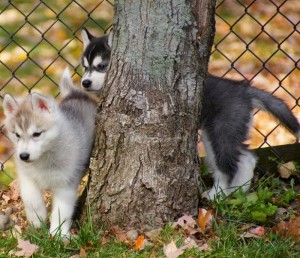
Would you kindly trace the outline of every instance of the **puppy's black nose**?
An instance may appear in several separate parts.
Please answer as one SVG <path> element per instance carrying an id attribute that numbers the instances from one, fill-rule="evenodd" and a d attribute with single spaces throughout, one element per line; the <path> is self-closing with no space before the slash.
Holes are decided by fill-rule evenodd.
<path id="1" fill-rule="evenodd" d="M 92 80 L 86 79 L 82 81 L 82 86 L 85 88 L 89 88 L 90 87 L 92 82 L 90 81 Z"/>
<path id="2" fill-rule="evenodd" d="M 21 160 L 25 161 L 29 160 L 30 155 L 28 153 L 24 152 L 19 155 L 19 156 Z"/>

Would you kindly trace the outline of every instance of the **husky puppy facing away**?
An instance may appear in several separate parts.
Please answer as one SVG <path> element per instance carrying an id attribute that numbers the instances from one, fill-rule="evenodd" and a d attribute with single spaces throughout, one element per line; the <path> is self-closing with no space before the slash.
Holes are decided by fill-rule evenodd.
<path id="1" fill-rule="evenodd" d="M 60 89 L 63 97 L 59 104 L 53 97 L 33 93 L 18 102 L 7 93 L 4 97 L 3 105 L 5 117 L 5 125 L 8 131 L 8 135 L 15 147 L 15 159 L 19 181 L 21 195 L 25 208 L 27 220 L 35 227 L 39 228 L 42 222 L 46 221 L 47 215 L 46 207 L 43 198 L 43 190 L 51 190 L 53 200 L 50 225 L 50 233 L 54 235 L 69 236 L 77 195 L 78 186 L 88 164 L 94 139 L 94 124 L 96 109 L 96 104 L 86 93 L 74 88 L 69 71 L 66 68 L 60 83 Z"/>
<path id="2" fill-rule="evenodd" d="M 212 189 L 204 193 L 203 197 L 214 199 L 221 193 L 227 195 L 234 191 L 241 186 L 245 192 L 249 189 L 255 166 L 257 161 L 255 156 L 247 147 L 244 143 L 248 138 L 249 129 L 252 125 L 252 112 L 254 108 L 259 108 L 271 114 L 276 118 L 290 131 L 298 138 L 300 135 L 300 126 L 297 120 L 288 107 L 283 101 L 262 90 L 252 87 L 247 81 L 236 81 L 208 75 L 205 81 L 200 126 L 202 130 L 204 147 L 207 153 L 207 158 L 208 164 L 211 169 L 214 182 Z M 82 64 L 85 70 L 82 80 L 82 86 L 85 90 L 100 93 L 104 80 L 106 69 L 110 59 L 111 49 L 112 35 L 96 38 L 84 28 L 82 34 L 84 49 L 82 59 Z"/>
<path id="3" fill-rule="evenodd" d="M 214 187 L 204 195 L 211 199 L 215 197 L 217 193 L 222 192 L 227 195 L 234 191 L 241 185 L 245 192 L 249 189 L 254 170 L 256 163 L 256 157 L 247 147 L 244 143 L 248 138 L 248 134 L 252 124 L 252 112 L 254 108 L 259 108 L 271 114 L 276 118 L 292 133 L 298 138 L 300 137 L 300 126 L 296 118 L 285 103 L 278 98 L 262 90 L 250 86 L 248 82 L 244 81 L 237 81 L 215 77 L 211 75 L 208 75 L 205 82 L 203 96 L 203 106 L 200 124 L 201 126 L 204 146 L 207 153 L 207 161 L 209 166 L 213 171 Z"/>

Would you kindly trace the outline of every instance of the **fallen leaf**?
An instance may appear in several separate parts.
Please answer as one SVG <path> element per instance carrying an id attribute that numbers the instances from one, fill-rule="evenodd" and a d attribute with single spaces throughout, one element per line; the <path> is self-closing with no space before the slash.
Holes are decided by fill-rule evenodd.
<path id="1" fill-rule="evenodd" d="M 291 237 L 296 240 L 297 239 L 299 239 L 300 235 L 300 217 L 295 217 L 291 219 L 288 222 L 282 221 L 273 227 L 272 226 L 271 232 L 275 233 L 282 237 Z"/>
<path id="2" fill-rule="evenodd" d="M 292 171 L 296 170 L 295 169 L 295 166 L 293 162 L 288 162 L 284 164 L 279 167 L 278 170 L 279 173 L 281 178 L 285 178 L 286 179 L 290 177 L 292 173 Z"/>
<path id="3" fill-rule="evenodd" d="M 9 203 L 10 199 L 11 200 L 10 196 L 9 196 L 5 194 L 4 194 L 1 196 L 3 200 L 7 203 Z"/>
<path id="4" fill-rule="evenodd" d="M 20 193 L 18 180 L 17 179 L 13 181 L 9 184 L 9 186 L 11 191 L 10 198 L 15 201 L 19 199 L 20 197 Z"/>
<path id="5" fill-rule="evenodd" d="M 169 244 L 165 245 L 164 244 L 163 251 L 167 258 L 176 258 L 185 252 L 183 251 L 185 250 L 178 249 L 176 246 L 175 242 L 172 240 Z"/>
<path id="6" fill-rule="evenodd" d="M 179 249 L 188 249 L 193 247 L 198 248 L 198 246 L 195 241 L 195 240 L 189 237 L 184 240 L 184 245 Z"/>
<path id="7" fill-rule="evenodd" d="M 204 233 L 205 231 L 207 226 L 211 227 L 212 216 L 212 212 L 210 211 L 204 210 L 206 209 L 199 208 L 199 211 L 197 221 L 199 226 Z"/>
<path id="8" fill-rule="evenodd" d="M 208 244 L 206 243 L 205 243 L 200 246 L 198 248 L 199 251 L 211 251 L 212 250 Z"/>
<path id="9" fill-rule="evenodd" d="M 282 221 L 280 222 L 276 225 L 272 227 L 271 232 L 274 233 L 275 233 L 281 236 L 282 237 L 283 237 L 287 236 L 288 232 L 288 223 L 284 221 Z"/>
<path id="10" fill-rule="evenodd" d="M 79 254 L 75 254 L 69 257 L 70 258 L 81 258 L 81 255 Z"/>
<path id="11" fill-rule="evenodd" d="M 188 215 L 184 215 L 178 219 L 177 222 L 173 223 L 172 227 L 174 228 L 178 226 L 179 226 L 185 230 L 187 234 L 189 234 L 191 235 L 196 233 L 200 231 L 196 228 L 195 229 L 196 223 L 192 216 Z"/>
<path id="12" fill-rule="evenodd" d="M 19 240 L 20 240 L 22 235 L 22 231 L 20 227 L 17 225 L 15 225 L 12 229 L 11 231 L 13 236 L 14 237 Z"/>
<path id="13" fill-rule="evenodd" d="M 141 249 L 142 245 L 143 246 L 144 241 L 144 237 L 145 236 L 142 235 L 138 236 L 138 237 L 135 244 L 135 248 L 133 249 L 137 250 Z"/>
<path id="14" fill-rule="evenodd" d="M 199 246 L 193 238 L 189 237 L 184 240 L 184 244 L 180 249 L 184 250 L 192 248 L 198 249 L 196 250 L 200 251 L 207 251 L 211 250 L 208 244 L 207 243 L 203 243 Z"/>
<path id="15" fill-rule="evenodd" d="M 126 232 L 123 230 L 118 226 L 114 226 L 110 228 L 110 231 L 116 236 L 116 240 L 120 242 L 125 242 L 129 241 L 127 239 Z"/>
<path id="16" fill-rule="evenodd" d="M 80 257 L 83 258 L 87 258 L 88 257 L 86 252 L 84 248 L 80 247 Z"/>
<path id="17" fill-rule="evenodd" d="M 103 246 L 107 244 L 109 240 L 108 236 L 104 235 L 101 240 L 100 245 L 101 246 Z"/>
<path id="18" fill-rule="evenodd" d="M 27 240 L 18 239 L 18 245 L 17 247 L 22 250 L 20 250 L 14 253 L 15 256 L 19 257 L 23 256 L 25 257 L 29 257 L 31 256 L 39 250 L 39 246 L 32 244 Z"/>
<path id="19" fill-rule="evenodd" d="M 186 215 L 184 215 L 177 220 L 177 222 L 173 223 L 173 227 L 176 227 L 178 225 L 182 227 L 183 228 L 187 225 L 192 226 L 190 227 L 194 227 L 196 224 L 196 223 L 192 216 L 188 215 L 184 214 Z"/>
<path id="20" fill-rule="evenodd" d="M 258 226 L 260 227 L 253 228 L 244 233 L 240 235 L 240 237 L 245 238 L 257 238 L 261 237 L 264 233 L 265 231 L 264 227 Z"/>
<path id="21" fill-rule="evenodd" d="M 185 250 L 189 249 L 194 248 L 200 251 L 205 251 L 210 250 L 209 246 L 206 243 L 201 245 L 200 248 L 194 239 L 190 237 L 189 237 L 184 240 L 184 244 L 179 248 L 178 249 L 173 239 L 168 245 L 164 245 L 163 250 L 163 251 L 167 258 L 175 258 L 179 256 L 184 253 Z"/>
<path id="22" fill-rule="evenodd" d="M 288 219 L 290 215 L 287 209 L 285 208 L 280 207 L 280 209 L 279 207 L 275 215 L 275 220 L 279 222 L 283 220 L 287 220 Z"/>

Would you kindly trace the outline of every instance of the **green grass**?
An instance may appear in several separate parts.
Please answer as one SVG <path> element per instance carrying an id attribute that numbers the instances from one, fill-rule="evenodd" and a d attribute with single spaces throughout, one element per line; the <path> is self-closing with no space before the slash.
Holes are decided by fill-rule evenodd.
<path id="1" fill-rule="evenodd" d="M 275 257 L 300 257 L 299 251 L 300 249 L 299 241 L 281 237 L 271 232 L 271 227 L 280 222 L 273 217 L 279 208 L 284 208 L 292 215 L 294 211 L 291 207 L 290 203 L 297 198 L 298 194 L 294 188 L 294 183 L 292 179 L 287 183 L 280 180 L 275 176 L 262 177 L 256 183 L 248 195 L 239 191 L 224 199 L 217 202 L 210 202 L 203 205 L 206 209 L 214 210 L 214 221 L 211 229 L 204 234 L 200 232 L 195 238 L 207 244 L 211 248 L 207 251 L 200 251 L 194 248 L 186 250 L 180 257 L 206 257 L 210 258 L 217 257 L 250 257 Z M 37 230 L 30 228 L 22 235 L 22 239 L 27 240 L 39 246 L 39 251 L 33 257 L 69 257 L 73 255 L 79 255 L 80 250 L 85 250 L 87 257 L 117 257 L 123 258 L 139 257 L 143 258 L 154 257 L 164 257 L 163 246 L 168 244 L 173 240 L 176 244 L 178 248 L 184 244 L 184 240 L 189 236 L 183 229 L 173 228 L 170 223 L 166 225 L 156 238 L 149 239 L 154 245 L 148 246 L 143 250 L 134 250 L 135 241 L 118 242 L 114 234 L 108 234 L 102 229 L 96 230 L 97 227 L 92 224 L 92 214 L 88 214 L 87 220 L 83 224 L 75 237 L 74 237 L 66 244 L 58 238 L 50 237 L 47 225 L 43 225 L 42 229 Z M 17 240 L 10 234 L 3 236 L 0 231 L 0 257 L 6 257 L 11 250 L 17 251 Z M 248 229 L 262 224 L 265 229 L 265 234 L 257 238 L 242 238 L 241 234 L 245 233 Z M 202 169 L 208 177 L 207 170 L 204 166 Z M 102 245 L 104 236 L 107 242 Z M 297 170 L 300 166 L 296 166 Z"/>
<path id="2" fill-rule="evenodd" d="M 172 229 L 171 231 L 169 225 L 166 226 L 159 237 L 161 241 L 155 242 L 154 246 L 141 251 L 135 251 L 132 244 L 119 243 L 115 241 L 113 237 L 103 246 L 100 245 L 103 235 L 103 231 L 96 232 L 88 221 L 81 229 L 77 237 L 72 239 L 69 244 L 64 244 L 61 240 L 49 237 L 47 229 L 36 230 L 30 229 L 25 233 L 24 238 L 39 246 L 39 251 L 32 257 L 57 257 L 66 258 L 79 253 L 81 247 L 85 250 L 88 257 L 146 257 L 164 257 L 163 250 L 163 244 L 168 244 L 173 238 L 178 247 L 183 243 L 184 236 L 182 232 Z M 194 249 L 187 250 L 181 257 L 251 257 L 300 257 L 299 251 L 295 242 L 288 239 L 282 239 L 275 235 L 270 233 L 265 234 L 263 237 L 256 239 L 244 239 L 239 236 L 243 231 L 239 229 L 241 224 L 234 222 L 224 222 L 214 223 L 214 236 L 207 240 L 211 248 L 211 251 L 205 252 L 198 251 Z M 16 250 L 17 240 L 12 237 L 0 238 L 0 257 L 5 257 L 10 250 Z"/>
<path id="3" fill-rule="evenodd" d="M 253 238 L 249 239 L 241 238 L 239 235 L 244 232 L 239 230 L 239 226 L 238 223 L 230 222 L 228 223 L 219 223 L 216 227 L 216 232 L 217 236 L 212 242 L 212 252 L 206 257 L 252 257 L 250 258 L 257 257 L 299 257 L 297 248 L 295 248 L 293 241 L 289 240 L 284 240 L 273 234 L 269 233 L 262 237 L 257 239 Z"/>

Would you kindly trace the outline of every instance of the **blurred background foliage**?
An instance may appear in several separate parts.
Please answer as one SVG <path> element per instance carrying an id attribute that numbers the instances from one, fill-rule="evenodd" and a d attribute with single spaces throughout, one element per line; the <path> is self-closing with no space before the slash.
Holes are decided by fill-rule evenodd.
<path id="1" fill-rule="evenodd" d="M 299 61 L 300 55 L 300 50 L 299 46 L 300 42 L 300 8 L 299 1 L 295 0 L 267 0 L 263 1 L 255 0 L 226 0 L 224 1 L 217 1 L 216 18 L 216 30 L 215 41 L 209 65 L 209 71 L 213 74 L 240 80 L 245 79 L 249 80 L 257 87 L 264 89 L 278 97 L 282 98 L 289 106 L 300 121 L 300 107 L 298 102 L 300 97 L 300 65 Z M 279 126 L 276 120 L 270 119 L 269 115 L 260 111 L 254 115 L 254 127 L 251 133 L 251 138 L 248 142 L 251 148 L 267 147 L 292 143 L 295 143 L 295 138 L 283 128 Z"/>
<path id="2" fill-rule="evenodd" d="M 86 27 L 96 35 L 104 34 L 111 28 L 114 11 L 114 0 L 63 0 L 59 1 L 43 0 L 2 0 L 0 4 L 0 95 L 2 99 L 5 93 L 10 93 L 17 96 L 33 91 L 40 92 L 57 96 L 59 92 L 57 84 L 63 69 L 68 66 L 74 71 L 73 78 L 75 83 L 79 84 L 81 73 L 80 60 L 82 51 L 81 32 L 82 27 Z M 215 41 L 209 65 L 209 72 L 216 75 L 239 79 L 247 79 L 252 81 L 255 86 L 266 90 L 285 100 L 296 116 L 300 119 L 300 111 L 298 102 L 300 97 L 299 64 L 300 50 L 299 46 L 300 42 L 300 6 L 298 0 L 267 0 L 263 1 L 255 0 L 217 0 Z M 257 111 L 254 120 L 255 126 L 251 132 L 249 143 L 252 148 L 280 145 L 295 142 L 295 138 L 288 133 L 267 115 L 262 112 Z M 10 181 L 14 170 L 11 144 L 4 134 L 5 129 L 2 124 L 3 113 L 0 107 L 0 182 L 5 185 Z M 199 150 L 203 152 L 200 143 Z"/>

